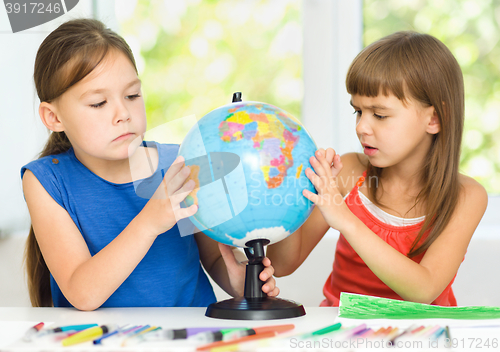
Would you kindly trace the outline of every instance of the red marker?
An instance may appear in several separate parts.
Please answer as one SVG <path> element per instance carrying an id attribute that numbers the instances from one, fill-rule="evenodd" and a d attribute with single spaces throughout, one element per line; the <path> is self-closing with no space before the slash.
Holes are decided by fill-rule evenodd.
<path id="1" fill-rule="evenodd" d="M 32 337 L 36 334 L 43 328 L 44 324 L 43 322 L 40 323 L 28 329 L 25 334 L 23 338 L 24 341 L 29 342 L 31 341 Z"/>

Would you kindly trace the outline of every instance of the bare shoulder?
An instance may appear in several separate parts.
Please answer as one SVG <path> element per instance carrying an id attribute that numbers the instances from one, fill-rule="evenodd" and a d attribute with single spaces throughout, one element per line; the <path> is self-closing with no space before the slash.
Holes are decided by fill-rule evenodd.
<path id="1" fill-rule="evenodd" d="M 36 186 L 42 185 L 40 183 L 34 174 L 28 169 L 26 169 L 23 175 L 22 180 L 23 191 L 26 198 L 26 194 L 30 194 L 32 192 L 36 189 L 40 188 Z"/>
<path id="2" fill-rule="evenodd" d="M 467 207 L 475 207 L 484 212 L 486 208 L 488 201 L 488 196 L 486 191 L 484 187 L 478 182 L 474 179 L 466 175 L 460 174 L 459 176 L 459 180 L 461 187 L 460 193 L 461 197 L 460 201 Z"/>
<path id="3" fill-rule="evenodd" d="M 344 196 L 349 193 L 363 173 L 366 169 L 368 164 L 368 159 L 364 154 L 358 153 L 347 153 L 343 155 L 342 154 L 341 159 L 343 167 L 338 176 L 338 186 L 342 196 Z"/>

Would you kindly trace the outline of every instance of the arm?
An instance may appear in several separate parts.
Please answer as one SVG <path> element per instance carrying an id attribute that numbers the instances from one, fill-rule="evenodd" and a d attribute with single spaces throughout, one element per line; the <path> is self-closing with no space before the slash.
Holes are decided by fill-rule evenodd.
<path id="1" fill-rule="evenodd" d="M 319 208 L 316 205 L 310 216 L 298 230 L 286 238 L 279 242 L 268 246 L 266 254 L 272 261 L 275 271 L 275 276 L 279 277 L 289 275 L 295 271 L 304 261 L 329 229 L 330 225 L 326 221 Z M 354 175 L 361 175 L 365 167 L 360 162 L 356 153 L 350 153 L 338 158 L 337 164 L 333 164 L 332 171 L 339 181 L 339 191 L 342 197 L 350 191 L 358 179 Z M 332 163 L 336 154 L 333 149 L 326 149 L 326 159 Z"/>
<path id="2" fill-rule="evenodd" d="M 317 204 L 326 220 L 331 226 L 341 231 L 345 238 L 374 274 L 405 300 L 424 303 L 430 303 L 438 297 L 450 282 L 460 266 L 471 238 L 486 209 L 487 201 L 487 194 L 483 187 L 475 181 L 464 177 L 460 180 L 463 186 L 458 204 L 448 225 L 428 249 L 419 264 L 399 252 L 384 241 L 361 222 L 347 207 L 344 203 L 328 202 L 339 193 L 337 185 L 333 182 L 321 184 L 316 176 L 331 176 L 324 157 L 318 156 L 310 161 L 316 172 L 309 169 L 306 174 L 313 182 L 318 190 L 318 196 L 308 191 L 304 195 L 309 199 Z"/>
<path id="3" fill-rule="evenodd" d="M 286 238 L 274 244 L 267 246 L 266 256 L 272 260 L 275 271 L 275 276 L 280 277 L 292 274 L 305 260 L 330 227 L 326 222 L 318 208 L 316 206 L 309 217 L 299 229 Z"/>
<path id="4" fill-rule="evenodd" d="M 233 247 L 219 243 L 200 232 L 194 234 L 198 245 L 200 255 L 200 259 L 205 269 L 216 283 L 226 292 L 233 297 L 243 296 L 247 259 L 244 253 Z M 274 270 L 271 265 L 271 261 L 266 257 L 262 262 L 265 266 L 264 270 L 260 273 L 259 278 L 265 282 L 261 290 L 269 296 L 278 296 L 279 290 L 275 285 L 275 280 L 273 277 Z"/>
<path id="5" fill-rule="evenodd" d="M 67 211 L 52 199 L 31 171 L 26 171 L 23 180 L 23 188 L 37 241 L 49 269 L 65 296 L 72 305 L 81 310 L 92 310 L 98 308 L 123 282 L 135 268 L 145 255 L 158 235 L 172 227 L 178 219 L 189 216 L 196 212 L 196 207 L 181 209 L 178 204 L 194 186 L 191 182 L 180 188 L 187 175 L 182 170 L 183 163 L 179 162 L 168 170 L 162 183 L 153 197 L 144 208 L 116 238 L 98 253 L 92 257 L 82 236 Z M 172 196 L 166 198 L 165 192 Z"/>

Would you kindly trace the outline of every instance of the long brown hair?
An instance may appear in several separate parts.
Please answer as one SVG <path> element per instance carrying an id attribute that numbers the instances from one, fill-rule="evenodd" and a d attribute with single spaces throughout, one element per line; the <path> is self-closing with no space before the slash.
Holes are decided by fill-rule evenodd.
<path id="1" fill-rule="evenodd" d="M 37 94 L 41 102 L 52 102 L 94 70 L 104 58 L 110 50 L 117 50 L 128 56 L 137 73 L 135 61 L 131 50 L 123 38 L 108 28 L 99 21 L 91 19 L 76 19 L 64 23 L 48 35 L 39 47 L 35 60 L 34 79 Z M 27 276 L 29 294 L 32 306 L 37 307 L 53 306 L 50 284 L 50 273 L 41 252 L 32 225 L 27 240 L 24 254 Z M 63 153 L 71 148 L 71 143 L 64 132 L 51 132 L 49 139 L 38 158 Z"/>
<path id="2" fill-rule="evenodd" d="M 435 37 L 410 31 L 404 31 L 392 34 L 373 43 L 360 52 L 351 65 L 347 73 L 346 84 L 348 93 L 371 97 L 376 97 L 380 93 L 387 95 L 391 93 L 404 103 L 411 98 L 425 106 L 433 106 L 439 119 L 440 131 L 434 135 L 428 157 L 421 172 L 423 187 L 416 198 L 414 207 L 419 203 L 424 205 L 426 219 L 407 256 L 413 257 L 422 253 L 433 243 L 449 222 L 457 204 L 460 190 L 459 175 L 459 161 L 464 119 L 464 88 L 462 72 L 458 63 L 448 48 Z M 384 170 L 368 163 L 367 172 L 367 179 L 374 177 L 379 180 Z M 370 193 L 376 204 L 381 204 L 377 199 L 377 184 L 373 188 L 368 184 Z M 424 234 L 429 231 L 428 236 L 423 239 Z"/>

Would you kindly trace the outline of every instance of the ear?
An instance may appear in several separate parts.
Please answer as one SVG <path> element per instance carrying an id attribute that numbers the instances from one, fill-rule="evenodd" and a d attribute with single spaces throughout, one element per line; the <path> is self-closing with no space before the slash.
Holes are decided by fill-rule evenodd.
<path id="1" fill-rule="evenodd" d="M 43 124 L 49 129 L 55 132 L 59 132 L 64 131 L 64 127 L 58 116 L 57 109 L 55 105 L 51 103 L 42 102 L 39 107 L 39 114 Z"/>
<path id="2" fill-rule="evenodd" d="M 432 109 L 430 113 L 431 113 L 430 118 L 426 127 L 426 132 L 430 134 L 436 134 L 440 132 L 440 123 L 439 118 L 437 114 L 437 112 L 434 107 L 429 107 Z"/>

